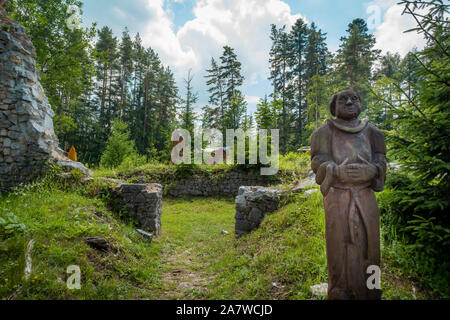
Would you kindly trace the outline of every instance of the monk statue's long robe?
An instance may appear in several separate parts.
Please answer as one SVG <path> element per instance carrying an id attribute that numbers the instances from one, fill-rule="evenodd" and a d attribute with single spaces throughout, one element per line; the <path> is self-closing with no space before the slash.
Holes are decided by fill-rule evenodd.
<path id="1" fill-rule="evenodd" d="M 380 266 L 380 234 L 379 211 L 374 192 L 383 191 L 386 172 L 386 147 L 384 138 L 381 132 L 365 120 L 356 128 L 346 127 L 329 118 L 326 123 L 313 133 L 311 148 L 312 168 L 316 175 L 316 182 L 320 185 L 326 182 L 330 185 L 321 190 L 324 195 L 324 205 L 325 209 L 328 274 L 328 299 L 381 299 L 381 290 L 369 290 L 366 283 L 368 278 L 367 269 L 370 265 Z M 331 172 L 326 167 L 334 162 L 338 166 L 348 159 L 347 164 L 362 163 L 360 156 L 377 167 L 377 176 L 371 181 L 364 181 L 349 183 L 342 182 L 334 175 L 330 178 Z"/>

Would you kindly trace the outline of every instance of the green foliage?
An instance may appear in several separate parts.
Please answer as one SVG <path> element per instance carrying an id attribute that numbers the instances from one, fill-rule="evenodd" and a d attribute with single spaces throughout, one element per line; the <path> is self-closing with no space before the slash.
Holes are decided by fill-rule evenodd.
<path id="1" fill-rule="evenodd" d="M 425 215 L 428 211 L 419 211 L 421 215 L 415 214 L 415 201 L 411 201 L 411 197 L 423 197 L 420 190 L 412 190 L 414 184 L 410 182 L 413 178 L 401 173 L 392 173 L 388 177 L 387 189 L 380 193 L 377 197 L 381 212 L 382 232 L 387 248 L 400 247 L 389 254 L 389 258 L 396 263 L 408 274 L 415 279 L 419 279 L 422 284 L 433 290 L 442 297 L 449 296 L 450 290 L 448 284 L 450 266 L 447 260 L 450 244 L 450 230 L 441 222 L 443 218 Z"/>
<path id="2" fill-rule="evenodd" d="M 282 154 L 296 150 L 308 140 L 310 132 L 308 125 L 309 118 L 308 111 L 310 102 L 306 98 L 312 84 L 313 76 L 325 76 L 327 71 L 329 54 L 326 43 L 326 35 L 312 22 L 309 26 L 300 17 L 288 32 L 285 25 L 280 28 L 272 24 L 270 38 L 272 42 L 270 53 L 270 79 L 274 89 L 272 97 L 280 104 L 279 114 L 277 120 L 277 126 L 280 130 L 280 148 Z M 325 89 L 321 95 L 327 95 Z"/>
<path id="3" fill-rule="evenodd" d="M 3 31 L 10 32 L 10 25 L 6 24 L 2 24 L 1 28 Z"/>
<path id="4" fill-rule="evenodd" d="M 183 163 L 179 165 L 176 165 L 175 168 L 175 174 L 178 179 L 183 179 L 191 177 L 196 173 L 198 172 L 199 166 L 195 164 L 187 164 Z"/>
<path id="5" fill-rule="evenodd" d="M 15 234 L 24 232 L 26 228 L 24 224 L 20 222 L 17 216 L 10 212 L 9 212 L 4 215 L 4 217 L 0 216 L 0 238 L 2 238 L 6 236 L 12 236 Z"/>
<path id="6" fill-rule="evenodd" d="M 85 145 L 90 137 L 81 142 L 78 136 L 83 136 L 86 124 L 82 121 L 85 117 L 78 118 L 80 111 L 91 114 L 91 110 L 79 102 L 89 94 L 93 84 L 94 68 L 93 60 L 91 58 L 92 48 L 91 44 L 95 35 L 95 27 L 70 30 L 67 26 L 67 20 L 70 15 L 67 8 L 71 5 L 81 7 L 83 2 L 76 0 L 11 0 L 9 8 L 11 17 L 24 26 L 36 49 L 37 59 L 37 66 L 41 73 L 40 81 L 55 113 L 55 131 L 64 149 L 69 145 Z M 75 133 L 79 133 L 75 136 L 70 136 Z"/>
<path id="7" fill-rule="evenodd" d="M 127 164 L 130 164 L 134 160 L 138 159 L 138 157 L 135 150 L 134 141 L 130 140 L 130 132 L 128 128 L 127 124 L 117 119 L 114 123 L 111 135 L 108 140 L 106 148 L 101 158 L 101 165 L 108 168 L 120 166 L 125 159 Z"/>
<path id="8" fill-rule="evenodd" d="M 53 120 L 54 121 L 55 131 L 58 134 L 66 135 L 74 131 L 77 127 L 77 125 L 75 121 L 72 117 L 64 115 L 60 115 L 62 116 L 55 116 Z"/>
<path id="9" fill-rule="evenodd" d="M 222 231 L 233 232 L 234 225 L 235 205 L 233 199 L 205 198 L 166 199 L 163 204 L 163 234 L 148 245 L 130 226 L 126 225 L 107 209 L 101 200 L 84 197 L 81 189 L 69 192 L 62 191 L 47 181 L 22 188 L 0 199 L 0 212 L 17 212 L 12 221 L 22 223 L 27 227 L 21 232 L 17 232 L 5 239 L 0 239 L 0 298 L 17 299 L 251 299 L 312 299 L 309 286 L 326 281 L 326 266 L 323 205 L 322 197 L 318 192 L 307 196 L 299 195 L 284 208 L 266 218 L 260 229 L 238 240 Z M 386 299 L 407 299 L 427 297 L 418 286 L 417 292 L 413 292 L 406 274 L 392 274 L 393 270 L 404 270 L 404 263 L 415 264 L 408 247 L 384 245 L 383 250 L 383 269 L 382 284 Z M 79 265 L 82 273 L 81 290 L 68 290 L 65 284 L 66 270 L 69 265 Z M 86 245 L 82 239 L 92 236 L 105 237 L 118 252 L 100 253 Z M 28 280 L 23 277 L 25 261 L 24 253 L 30 239 L 35 239 L 32 274 Z M 173 271 L 191 275 L 183 279 L 184 286 L 173 285 Z M 386 257 L 395 258 L 396 265 L 386 264 Z M 293 154 L 288 159 L 296 159 Z"/>
<path id="10" fill-rule="evenodd" d="M 247 111 L 247 103 L 244 96 L 240 91 L 236 90 L 232 97 L 228 108 L 225 113 L 223 121 L 224 125 L 226 129 L 238 129 L 242 126 L 244 117 Z"/>
<path id="11" fill-rule="evenodd" d="M 193 92 L 192 83 L 194 77 L 191 73 L 191 70 L 189 70 L 187 79 L 184 79 L 185 84 L 186 96 L 181 102 L 184 104 L 180 113 L 180 124 L 181 128 L 189 131 L 192 137 L 194 134 L 194 121 L 196 117 L 194 110 L 195 105 L 198 101 L 199 97 L 197 92 Z"/>
<path id="12" fill-rule="evenodd" d="M 450 138 L 450 53 L 448 49 L 449 28 L 445 26 L 448 22 L 448 8 L 439 1 L 401 1 L 405 6 L 405 13 L 418 21 L 418 27 L 409 31 L 423 33 L 428 40 L 428 45 L 423 51 L 410 53 L 400 65 L 408 68 L 406 74 L 401 70 L 396 74 L 390 75 L 395 79 L 382 78 L 372 93 L 383 107 L 378 110 L 385 122 L 384 126 L 390 130 L 386 131 L 390 157 L 401 164 L 403 170 L 391 180 L 391 187 L 395 188 L 382 197 L 382 212 L 392 223 L 389 240 L 395 241 L 394 234 L 399 236 L 414 249 L 417 261 L 417 272 L 425 277 L 434 290 L 442 295 L 449 295 L 448 285 L 444 285 L 450 278 L 447 258 L 450 251 L 449 233 L 450 221 L 448 213 L 450 201 L 450 158 L 448 150 L 448 142 Z M 416 10 L 423 10 L 426 14 L 420 13 Z"/>
<path id="13" fill-rule="evenodd" d="M 433 256 L 440 252 L 439 248 L 450 248 L 450 229 L 444 227 L 440 225 L 436 225 L 435 222 L 436 218 L 432 217 L 427 219 L 417 215 L 413 215 L 414 219 L 408 221 L 409 226 L 405 228 L 405 231 L 411 231 L 411 234 L 418 240 L 412 246 L 424 251 L 425 255 L 429 256 Z"/>
<path id="14" fill-rule="evenodd" d="M 333 94 L 329 81 L 328 76 L 321 76 L 317 74 L 312 77 L 310 86 L 307 93 L 306 98 L 309 107 L 308 112 L 309 125 L 308 130 L 313 131 L 319 128 L 327 118 L 330 118 L 331 116 L 329 108 L 330 98 Z"/>
<path id="15" fill-rule="evenodd" d="M 220 58 L 220 63 L 219 65 L 213 57 L 211 60 L 211 68 L 205 71 L 208 73 L 205 77 L 207 80 L 208 91 L 210 94 L 209 101 L 209 105 L 203 107 L 202 127 L 206 128 L 213 128 L 221 130 L 225 137 L 225 129 L 236 129 L 242 127 L 245 113 L 246 115 L 246 102 L 243 94 L 239 91 L 239 87 L 243 84 L 244 78 L 241 73 L 241 64 L 238 60 L 234 49 L 228 46 L 224 46 L 222 55 Z"/>
<path id="16" fill-rule="evenodd" d="M 256 124 L 257 122 L 258 129 L 264 129 L 269 130 L 278 128 L 279 119 L 282 109 L 282 101 L 278 98 L 278 94 L 275 93 L 273 99 L 269 102 L 266 97 L 265 99 L 261 99 L 257 106 L 257 110 L 255 114 Z"/>
<path id="17" fill-rule="evenodd" d="M 147 163 L 147 159 L 146 156 L 142 156 L 138 154 L 135 152 L 133 152 L 125 157 L 119 166 L 126 169 L 138 167 L 145 165 Z"/>
<path id="18" fill-rule="evenodd" d="M 345 82 L 347 86 L 357 91 L 360 95 L 363 101 L 364 101 L 367 96 L 368 89 L 372 74 L 371 69 L 373 64 L 378 57 L 381 51 L 373 49 L 376 41 L 375 36 L 368 33 L 368 28 L 366 22 L 360 18 L 356 18 L 348 25 L 347 36 L 341 38 L 341 44 L 337 55 L 339 75 L 340 79 Z"/>
<path id="19" fill-rule="evenodd" d="M 298 152 L 291 152 L 283 156 L 280 156 L 280 170 L 295 170 L 304 174 L 310 170 L 311 165 L 310 156 L 309 152 L 300 153 Z"/>
<path id="20" fill-rule="evenodd" d="M 156 288 L 158 284 L 158 270 L 161 248 L 158 244 L 149 244 L 144 240 L 130 227 L 117 220 L 100 200 L 87 198 L 76 191 L 65 192 L 58 189 L 55 184 L 37 183 L 0 198 L 0 215 L 15 232 L 8 234 L 7 238 L 0 237 L 0 299 L 29 299 L 33 300 L 48 299 L 155 299 L 155 291 L 146 288 Z M 116 253 L 100 253 L 88 246 L 82 239 L 92 236 L 103 236 L 117 249 Z M 67 268 L 71 265 L 79 265 L 82 275 L 81 290 L 70 290 L 66 288 Z M 25 250 L 30 239 L 34 239 L 34 247 L 32 252 L 33 266 L 31 275 L 27 280 L 23 275 L 25 264 Z M 2 213 L 15 212 L 14 216 Z"/>

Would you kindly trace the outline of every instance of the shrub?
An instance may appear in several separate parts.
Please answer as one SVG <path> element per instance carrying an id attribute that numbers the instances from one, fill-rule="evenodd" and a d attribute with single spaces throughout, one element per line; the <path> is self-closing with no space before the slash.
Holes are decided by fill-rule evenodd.
<path id="1" fill-rule="evenodd" d="M 137 158 L 138 156 L 135 150 L 135 142 L 130 139 L 130 132 L 128 128 L 128 125 L 120 120 L 116 120 L 113 125 L 112 133 L 109 138 L 104 152 L 101 157 L 101 161 L 100 162 L 101 166 L 108 168 L 118 167 L 128 157 L 133 157 Z"/>
<path id="2" fill-rule="evenodd" d="M 17 216 L 12 213 L 8 213 L 3 217 L 0 216 L 0 238 L 5 238 L 14 235 L 14 234 L 23 232 L 26 228 L 24 224 L 20 222 Z"/>
<path id="3" fill-rule="evenodd" d="M 133 153 L 124 158 L 120 166 L 121 168 L 128 169 L 145 165 L 147 162 L 146 156 L 141 156 L 134 152 Z"/>

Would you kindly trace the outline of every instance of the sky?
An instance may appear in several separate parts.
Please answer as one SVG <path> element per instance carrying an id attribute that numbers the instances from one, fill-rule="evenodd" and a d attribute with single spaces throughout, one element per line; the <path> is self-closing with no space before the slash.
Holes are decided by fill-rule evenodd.
<path id="1" fill-rule="evenodd" d="M 414 47 L 421 49 L 426 43 L 419 34 L 402 32 L 416 26 L 413 19 L 406 15 L 402 15 L 403 7 L 397 5 L 398 0 L 233 0 L 84 0 L 82 20 L 85 27 L 91 26 L 95 21 L 98 28 L 108 25 L 116 36 L 120 36 L 126 26 L 132 35 L 139 32 L 145 46 L 153 48 L 158 54 L 164 65 L 169 66 L 174 73 L 181 95 L 185 94 L 184 83 L 190 69 L 194 76 L 193 85 L 200 98 L 196 108 L 198 112 L 208 101 L 208 96 L 205 76 L 212 57 L 218 60 L 225 45 L 233 47 L 242 66 L 242 72 L 245 78 L 241 91 L 245 94 L 249 112 L 254 113 L 259 99 L 272 92 L 270 81 L 266 79 L 269 75 L 270 25 L 274 24 L 280 27 L 286 24 L 288 31 L 298 18 L 302 18 L 308 23 L 314 22 L 327 36 L 327 43 L 330 51 L 335 52 L 339 47 L 341 37 L 345 36 L 348 25 L 354 18 L 362 18 L 366 20 L 370 31 L 377 39 L 376 48 L 385 52 L 397 52 L 403 56 Z"/>

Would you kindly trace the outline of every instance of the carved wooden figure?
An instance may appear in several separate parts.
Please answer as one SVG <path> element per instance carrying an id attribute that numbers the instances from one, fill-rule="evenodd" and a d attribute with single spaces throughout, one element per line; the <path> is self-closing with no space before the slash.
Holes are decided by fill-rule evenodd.
<path id="1" fill-rule="evenodd" d="M 381 290 L 368 288 L 367 279 L 371 274 L 367 274 L 367 268 L 372 265 L 380 266 L 380 234 L 379 211 L 374 192 L 383 191 L 386 172 L 386 147 L 383 135 L 376 127 L 358 118 L 361 112 L 361 100 L 359 95 L 351 90 L 346 90 L 333 95 L 330 107 L 331 112 L 335 119 L 328 119 L 325 124 L 313 133 L 311 147 L 312 169 L 316 174 L 316 181 L 320 186 L 324 199 L 326 226 L 326 240 L 328 272 L 328 299 L 381 299 Z"/>

